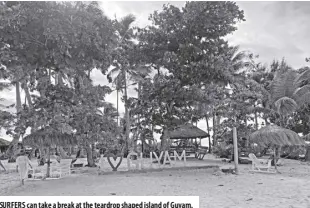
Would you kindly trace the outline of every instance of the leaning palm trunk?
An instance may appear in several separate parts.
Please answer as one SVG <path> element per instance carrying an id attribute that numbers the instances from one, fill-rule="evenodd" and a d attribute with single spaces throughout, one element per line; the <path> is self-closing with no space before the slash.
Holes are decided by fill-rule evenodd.
<path id="1" fill-rule="evenodd" d="M 27 87 L 27 83 L 26 81 L 22 84 L 22 88 L 25 92 L 26 97 L 28 104 L 30 108 L 33 108 L 33 105 L 31 97 L 28 86 Z M 31 128 L 31 133 L 33 133 L 37 128 L 36 122 L 35 124 L 34 122 L 34 126 L 35 127 Z"/>
<path id="2" fill-rule="evenodd" d="M 20 137 L 20 132 L 16 132 L 16 133 L 13 138 L 12 142 L 10 144 L 8 149 L 6 153 L 8 157 L 13 158 L 15 154 L 17 149 L 17 145 L 19 141 Z M 16 91 L 16 108 L 17 118 L 17 122 L 19 122 L 20 118 L 19 113 L 20 113 L 22 108 L 21 103 L 20 87 L 20 83 L 18 81 L 15 83 Z"/>

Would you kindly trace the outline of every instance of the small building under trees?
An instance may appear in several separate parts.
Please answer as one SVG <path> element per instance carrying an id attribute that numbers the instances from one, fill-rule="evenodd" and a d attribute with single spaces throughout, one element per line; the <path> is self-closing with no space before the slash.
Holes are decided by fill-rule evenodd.
<path id="1" fill-rule="evenodd" d="M 202 139 L 210 136 L 209 134 L 195 126 L 191 124 L 183 124 L 185 125 L 180 125 L 168 132 L 168 133 L 170 140 L 170 152 L 176 151 L 180 154 L 184 149 L 187 155 L 188 155 L 192 153 L 196 153 L 202 150 L 202 149 L 206 151 L 207 151 L 207 147 L 203 147 L 201 144 Z"/>

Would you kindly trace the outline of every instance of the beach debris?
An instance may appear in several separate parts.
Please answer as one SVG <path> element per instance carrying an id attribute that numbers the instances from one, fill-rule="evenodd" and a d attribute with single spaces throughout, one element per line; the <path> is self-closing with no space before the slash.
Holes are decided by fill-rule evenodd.
<path id="1" fill-rule="evenodd" d="M 217 186 L 225 186 L 221 184 L 219 185 Z"/>
<path id="2" fill-rule="evenodd" d="M 252 198 L 250 198 L 245 201 L 250 201 L 254 199 Z"/>
<path id="3" fill-rule="evenodd" d="M 110 195 L 116 195 L 116 193 L 110 193 Z"/>

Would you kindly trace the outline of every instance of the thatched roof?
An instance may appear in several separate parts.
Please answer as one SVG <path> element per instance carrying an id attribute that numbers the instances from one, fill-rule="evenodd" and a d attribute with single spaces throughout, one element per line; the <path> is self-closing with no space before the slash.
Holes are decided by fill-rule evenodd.
<path id="1" fill-rule="evenodd" d="M 301 146 L 306 145 L 304 141 L 298 134 L 293 131 L 274 125 L 269 125 L 267 126 L 262 128 L 253 133 L 249 136 L 249 141 L 257 144 L 260 146 L 266 147 L 271 146 L 279 146 L 277 147 L 286 146 Z"/>
<path id="2" fill-rule="evenodd" d="M 9 146 L 10 142 L 4 139 L 0 138 L 0 147 L 4 147 Z"/>
<path id="3" fill-rule="evenodd" d="M 209 137 L 209 134 L 195 126 L 191 124 L 183 124 L 185 125 L 181 125 L 175 128 L 171 131 L 169 131 L 169 135 L 170 139 L 187 139 L 198 138 L 202 138 Z"/>
<path id="4" fill-rule="evenodd" d="M 72 135 L 74 134 L 60 133 L 62 132 L 49 131 L 49 129 L 41 129 L 35 132 L 34 132 L 27 136 L 23 138 L 23 143 L 24 145 L 28 145 L 32 147 L 47 147 L 56 145 L 57 146 L 65 146 L 76 145 L 77 143 L 77 139 Z"/>

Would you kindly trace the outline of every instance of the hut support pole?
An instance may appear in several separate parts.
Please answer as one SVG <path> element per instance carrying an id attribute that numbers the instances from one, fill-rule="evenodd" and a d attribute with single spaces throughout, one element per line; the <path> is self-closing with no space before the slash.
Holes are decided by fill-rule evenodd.
<path id="1" fill-rule="evenodd" d="M 237 136 L 237 132 L 236 127 L 233 127 L 233 137 L 234 153 L 234 157 L 235 169 L 235 173 L 238 174 L 239 174 L 238 165 L 238 151 Z"/>
<path id="2" fill-rule="evenodd" d="M 277 168 L 277 147 L 275 147 L 274 150 L 274 161 L 275 169 L 277 173 L 280 173 Z"/>

